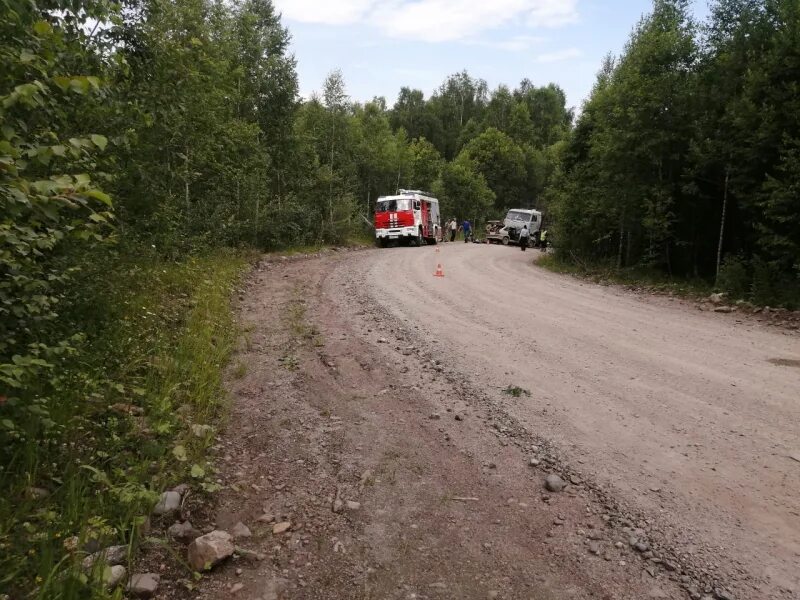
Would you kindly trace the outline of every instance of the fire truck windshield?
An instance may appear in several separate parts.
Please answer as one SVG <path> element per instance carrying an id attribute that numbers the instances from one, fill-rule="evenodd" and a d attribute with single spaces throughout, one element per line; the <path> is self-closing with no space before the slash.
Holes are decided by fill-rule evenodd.
<path id="1" fill-rule="evenodd" d="M 377 202 L 376 209 L 377 214 L 378 213 L 399 211 L 410 210 L 410 199 L 390 199 L 388 200 L 382 200 Z"/>

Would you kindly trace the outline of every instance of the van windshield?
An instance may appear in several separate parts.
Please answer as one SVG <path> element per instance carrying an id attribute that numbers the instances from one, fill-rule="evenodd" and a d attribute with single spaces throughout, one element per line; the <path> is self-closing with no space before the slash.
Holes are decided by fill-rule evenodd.
<path id="1" fill-rule="evenodd" d="M 525 213 L 524 212 L 511 210 L 506 216 L 506 219 L 516 221 L 529 222 L 531 219 L 531 214 Z"/>
<path id="2" fill-rule="evenodd" d="M 390 212 L 408 210 L 410 209 L 410 199 L 389 199 L 385 200 L 377 201 L 376 210 L 377 213 Z"/>

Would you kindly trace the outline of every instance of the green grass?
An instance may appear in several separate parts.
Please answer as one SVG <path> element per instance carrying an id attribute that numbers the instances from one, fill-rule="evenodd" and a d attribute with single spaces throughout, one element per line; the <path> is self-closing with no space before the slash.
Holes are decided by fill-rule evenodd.
<path id="1" fill-rule="evenodd" d="M 713 292 L 713 286 L 708 282 L 701 279 L 690 279 L 672 278 L 662 273 L 640 267 L 619 269 L 606 263 L 585 263 L 579 264 L 562 259 L 556 254 L 550 253 L 537 260 L 536 265 L 556 273 L 573 275 L 600 284 L 613 284 L 634 287 L 645 288 L 651 291 L 661 293 L 671 293 L 678 296 L 697 297 L 704 297 Z"/>
<path id="2" fill-rule="evenodd" d="M 173 483 L 194 479 L 199 487 L 214 490 L 204 455 L 211 438 L 192 435 L 191 425 L 218 423 L 227 412 L 222 382 L 223 372 L 237 337 L 230 300 L 236 284 L 248 265 L 248 256 L 228 251 L 221 251 L 172 263 L 152 255 L 120 252 L 90 263 L 64 301 L 59 333 L 83 332 L 73 354 L 65 356 L 50 379 L 28 393 L 45 398 L 51 424 L 44 430 L 39 420 L 24 424 L 18 437 L 3 444 L 0 455 L 0 598 L 71 599 L 121 597 L 121 591 L 106 593 L 80 575 L 77 566 L 83 554 L 68 549 L 96 539 L 103 545 L 118 543 L 137 545 L 137 531 L 162 489 Z M 121 414 L 114 405 L 135 406 L 140 415 Z M 32 498 L 30 490 L 35 487 L 48 491 L 45 498 Z"/>
<path id="3" fill-rule="evenodd" d="M 529 390 L 522 388 L 518 386 L 512 386 L 510 385 L 501 391 L 513 397 L 518 398 L 524 395 L 529 396 L 531 395 Z"/>

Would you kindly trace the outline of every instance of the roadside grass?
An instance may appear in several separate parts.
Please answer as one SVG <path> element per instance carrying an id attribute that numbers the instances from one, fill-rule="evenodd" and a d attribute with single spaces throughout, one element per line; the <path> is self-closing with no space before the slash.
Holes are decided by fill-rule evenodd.
<path id="1" fill-rule="evenodd" d="M 509 385 L 505 389 L 501 390 L 506 394 L 516 398 L 520 398 L 524 395 L 529 397 L 531 395 L 529 390 L 516 386 Z"/>
<path id="2" fill-rule="evenodd" d="M 685 297 L 706 297 L 714 291 L 714 287 L 709 282 L 699 278 L 693 279 L 672 278 L 656 271 L 638 267 L 617 269 L 616 266 L 606 263 L 584 263 L 580 264 L 565 260 L 554 253 L 549 253 L 537 260 L 535 264 L 552 272 L 571 275 L 603 285 L 613 284 L 629 287 L 644 288 L 652 292 L 670 294 Z"/>
<path id="3" fill-rule="evenodd" d="M 142 527 L 161 490 L 178 481 L 194 480 L 201 489 L 214 491 L 213 471 L 202 458 L 214 435 L 195 426 L 208 425 L 214 428 L 225 416 L 227 405 L 222 385 L 223 372 L 237 337 L 230 298 L 251 257 L 244 254 L 221 250 L 175 263 L 139 252 L 116 251 L 101 261 L 87 261 L 87 266 L 66 298 L 59 326 L 62 331 L 83 331 L 75 353 L 64 357 L 53 376 L 30 393 L 47 400 L 47 424 L 32 419 L 0 447 L 0 598 L 62 599 L 66 600 L 120 598 L 122 590 L 108 591 L 79 571 L 84 551 L 119 543 L 135 546 Z"/>
<path id="4" fill-rule="evenodd" d="M 325 243 L 301 245 L 274 251 L 274 254 L 289 256 L 294 256 L 317 253 L 324 249 L 340 246 L 353 247 L 371 247 L 375 245 L 374 233 L 357 232 L 350 235 L 344 240 L 342 244 L 333 244 Z"/>

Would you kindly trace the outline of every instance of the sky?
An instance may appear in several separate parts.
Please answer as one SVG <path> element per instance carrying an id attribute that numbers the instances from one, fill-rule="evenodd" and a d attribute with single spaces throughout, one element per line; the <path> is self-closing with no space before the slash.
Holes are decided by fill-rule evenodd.
<path id="1" fill-rule="evenodd" d="M 297 59 L 301 95 L 305 97 L 320 89 L 327 74 L 334 69 L 342 70 L 351 100 L 363 102 L 382 95 L 392 106 L 402 85 L 422 89 L 427 98 L 451 74 L 465 69 L 474 77 L 485 79 L 492 90 L 501 83 L 513 88 L 526 76 L 537 86 L 555 82 L 566 91 L 568 106 L 579 108 L 590 92 L 603 58 L 609 52 L 619 54 L 633 27 L 651 6 L 651 0 L 273 0 L 292 36 L 292 51 Z M 705 0 L 694 0 L 695 15 L 702 17 L 707 10 Z"/>

